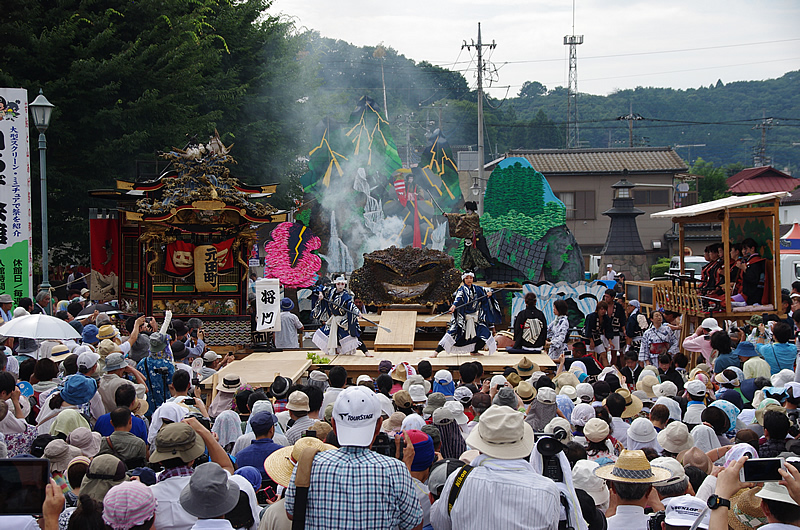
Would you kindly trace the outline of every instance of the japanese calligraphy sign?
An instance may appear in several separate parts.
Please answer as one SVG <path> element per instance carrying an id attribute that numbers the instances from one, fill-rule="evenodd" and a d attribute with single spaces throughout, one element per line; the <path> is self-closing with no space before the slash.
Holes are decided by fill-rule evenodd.
<path id="1" fill-rule="evenodd" d="M 193 260 L 194 259 L 194 271 L 195 285 L 198 292 L 212 292 L 217 290 L 218 284 L 218 274 L 217 251 L 215 245 L 199 245 L 194 248 Z"/>
<path id="2" fill-rule="evenodd" d="M 280 301 L 281 297 L 280 286 L 280 281 L 277 279 L 259 279 L 255 281 L 256 297 L 256 332 L 262 332 L 271 331 L 275 332 L 280 331 Z"/>
<path id="3" fill-rule="evenodd" d="M 31 218 L 29 126 L 27 91 L 23 89 L 0 88 L 0 294 L 9 294 L 17 303 L 21 297 L 31 297 L 32 287 L 32 250 L 31 237 L 32 231 Z"/>

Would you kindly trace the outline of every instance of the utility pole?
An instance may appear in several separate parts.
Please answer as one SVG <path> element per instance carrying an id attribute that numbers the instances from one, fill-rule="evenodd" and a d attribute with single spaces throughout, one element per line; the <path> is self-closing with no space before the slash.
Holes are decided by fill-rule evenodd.
<path id="1" fill-rule="evenodd" d="M 564 45 L 569 45 L 569 72 L 568 83 L 567 124 L 566 149 L 575 148 L 580 147 L 578 123 L 577 102 L 577 45 L 583 44 L 584 35 L 575 35 L 575 0 L 573 0 L 573 9 L 572 34 L 564 36 Z"/>
<path id="2" fill-rule="evenodd" d="M 483 58 L 483 47 L 491 49 L 497 48 L 494 39 L 491 44 L 482 44 L 481 27 L 479 21 L 478 26 L 478 40 L 468 44 L 464 41 L 462 49 L 466 48 L 470 50 L 477 49 L 477 79 L 478 101 L 478 156 L 479 160 L 478 177 L 478 181 L 473 183 L 473 188 L 477 187 L 479 189 L 478 198 L 478 214 L 482 216 L 483 210 L 483 184 L 486 180 L 484 177 L 484 167 L 485 163 L 484 154 L 483 127 L 483 71 L 484 67 Z"/>
<path id="3" fill-rule="evenodd" d="M 629 134 L 629 147 L 632 148 L 633 146 L 633 122 L 644 119 L 641 115 L 632 112 L 632 104 L 631 102 L 629 113 L 628 115 L 622 116 L 615 118 L 618 120 L 623 120 L 628 122 Z"/>
<path id="4" fill-rule="evenodd" d="M 762 114 L 762 122 L 754 126 L 752 129 L 761 129 L 761 139 L 759 144 L 754 148 L 753 157 L 753 167 L 763 167 L 771 164 L 771 159 L 766 154 L 766 136 L 767 130 L 771 128 L 773 124 L 773 118 L 766 118 L 764 111 Z"/>

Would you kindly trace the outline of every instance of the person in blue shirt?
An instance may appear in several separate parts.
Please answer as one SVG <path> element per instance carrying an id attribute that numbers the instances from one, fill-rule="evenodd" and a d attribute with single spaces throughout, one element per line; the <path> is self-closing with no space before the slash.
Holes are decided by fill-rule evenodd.
<path id="1" fill-rule="evenodd" d="M 254 467 L 260 471 L 263 481 L 270 480 L 264 469 L 264 462 L 268 456 L 282 447 L 272 440 L 275 430 L 274 426 L 277 420 L 275 415 L 267 411 L 260 411 L 250 417 L 249 422 L 257 438 L 251 444 L 236 455 L 236 463 L 238 468 L 246 466 L 250 466 Z"/>
<path id="2" fill-rule="evenodd" d="M 154 411 L 171 397 L 169 389 L 174 373 L 175 368 L 169 342 L 169 336 L 161 333 L 151 333 L 150 338 L 150 355 L 139 361 L 137 368 L 145 377 L 148 388 L 147 397 L 150 413 Z"/>
<path id="3" fill-rule="evenodd" d="M 792 330 L 785 322 L 776 322 L 773 326 L 772 331 L 774 344 L 764 344 L 763 336 L 757 339 L 758 344 L 756 346 L 758 352 L 767 362 L 770 366 L 771 374 L 774 375 L 784 369 L 794 370 L 795 361 L 798 355 L 797 348 L 793 341 L 794 335 Z"/>
<path id="4" fill-rule="evenodd" d="M 137 398 L 135 389 L 133 385 L 121 385 L 115 392 L 115 403 L 117 407 L 126 407 L 131 410 L 132 420 L 132 426 L 130 432 L 143 440 L 147 443 L 148 428 L 143 419 L 138 416 L 145 413 L 148 409 L 148 405 L 147 401 Z M 114 428 L 111 422 L 110 413 L 107 413 L 100 416 L 95 423 L 94 430 L 104 436 L 109 436 L 114 432 Z"/>

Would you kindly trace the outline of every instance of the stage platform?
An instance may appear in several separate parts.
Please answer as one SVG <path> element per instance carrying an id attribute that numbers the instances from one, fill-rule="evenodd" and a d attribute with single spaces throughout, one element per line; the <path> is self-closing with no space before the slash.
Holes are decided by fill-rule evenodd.
<path id="1" fill-rule="evenodd" d="M 388 359 L 395 365 L 401 362 L 407 362 L 415 367 L 423 359 L 430 360 L 434 373 L 440 369 L 449 369 L 457 379 L 459 364 L 476 359 L 483 365 L 485 376 L 503 372 L 505 366 L 514 366 L 525 356 L 533 362 L 538 364 L 543 371 L 551 373 L 557 368 L 555 364 L 546 354 L 510 354 L 501 350 L 492 355 L 450 355 L 443 352 L 436 358 L 430 359 L 435 350 L 416 350 L 409 352 L 382 352 L 374 353 L 375 357 L 365 357 L 360 351 L 355 355 L 328 357 L 316 350 L 286 350 L 279 352 L 255 352 L 247 354 L 241 360 L 233 361 L 212 377 L 202 381 L 200 385 L 207 390 L 213 388 L 227 372 L 239 375 L 255 387 L 271 385 L 276 373 L 296 381 L 307 375 L 308 371 L 317 369 L 325 371 L 336 365 L 345 367 L 353 384 L 359 375 L 365 374 L 374 378 L 379 375 L 378 366 L 381 360 Z M 317 365 L 308 359 L 308 352 L 330 359 L 330 363 Z M 217 392 L 213 391 L 209 395 L 209 399 Z"/>

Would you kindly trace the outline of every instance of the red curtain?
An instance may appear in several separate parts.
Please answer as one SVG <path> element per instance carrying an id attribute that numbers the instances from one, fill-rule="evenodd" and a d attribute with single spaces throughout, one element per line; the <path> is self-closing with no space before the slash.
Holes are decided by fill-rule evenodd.
<path id="1" fill-rule="evenodd" d="M 119 276 L 119 219 L 90 219 L 90 227 L 91 269 L 97 271 L 103 275 L 107 275 L 113 272 Z"/>

